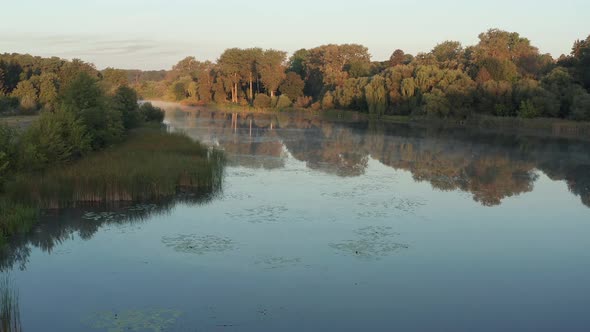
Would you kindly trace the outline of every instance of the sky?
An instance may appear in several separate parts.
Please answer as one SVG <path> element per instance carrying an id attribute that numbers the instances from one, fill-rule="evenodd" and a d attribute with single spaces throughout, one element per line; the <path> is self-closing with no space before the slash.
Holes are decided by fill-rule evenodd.
<path id="1" fill-rule="evenodd" d="M 0 53 L 28 53 L 41 56 L 57 56 L 68 59 L 77 58 L 93 63 L 100 69 L 111 67 L 130 69 L 168 69 L 185 56 L 194 56 L 199 60 L 215 61 L 224 49 L 232 47 L 256 47 L 280 49 L 290 53 L 301 48 L 309 48 L 330 43 L 358 43 L 367 46 L 374 60 L 385 60 L 398 47 L 408 53 L 427 52 L 438 43 L 447 40 L 458 40 L 464 45 L 477 44 L 478 34 L 492 28 L 518 32 L 528 39 L 544 53 L 551 53 L 554 57 L 569 53 L 575 40 L 585 38 L 590 34 L 590 0 L 563 0 L 559 1 L 535 0 L 497 0 L 493 1 L 465 0 L 363 0 L 353 1 L 297 0 L 293 1 L 265 0 L 68 0 L 4 0 L 0 8 Z"/>

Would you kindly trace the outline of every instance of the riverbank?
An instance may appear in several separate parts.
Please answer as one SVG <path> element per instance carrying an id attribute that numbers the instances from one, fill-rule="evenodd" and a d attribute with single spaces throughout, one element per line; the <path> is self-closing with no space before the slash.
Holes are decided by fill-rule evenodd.
<path id="1" fill-rule="evenodd" d="M 223 177 L 224 158 L 221 152 L 210 149 L 180 133 L 170 133 L 156 126 L 145 126 L 131 131 L 122 143 L 95 153 L 65 166 L 48 168 L 45 172 L 17 174 L 5 184 L 5 192 L 0 198 L 0 208 L 3 212 L 0 218 L 0 246 L 15 234 L 28 232 L 33 226 L 39 214 L 46 209 L 56 210 L 67 207 L 88 205 L 101 206 L 123 202 L 157 202 L 161 200 L 169 201 L 179 194 L 184 201 L 198 195 L 213 193 L 221 188 Z"/>
<path id="2" fill-rule="evenodd" d="M 419 117 L 392 115 L 384 115 L 377 118 L 362 112 L 351 110 L 342 110 L 334 109 L 317 111 L 307 108 L 296 108 L 292 107 L 279 110 L 275 109 L 262 109 L 249 106 L 211 104 L 207 105 L 195 105 L 188 103 L 179 103 L 156 100 L 149 100 L 159 107 L 165 106 L 176 105 L 182 109 L 187 110 L 205 108 L 225 112 L 266 114 L 289 113 L 302 113 L 314 116 L 319 116 L 324 119 L 334 121 L 348 121 L 352 122 L 365 121 L 377 121 L 381 123 L 402 123 L 420 127 L 434 127 L 444 129 L 462 129 L 487 133 L 510 134 L 585 140 L 590 140 L 590 122 L 585 122 L 551 118 L 535 118 L 531 119 L 512 117 L 501 117 L 485 115 L 474 115 L 464 119 L 440 119 L 429 117 Z"/>

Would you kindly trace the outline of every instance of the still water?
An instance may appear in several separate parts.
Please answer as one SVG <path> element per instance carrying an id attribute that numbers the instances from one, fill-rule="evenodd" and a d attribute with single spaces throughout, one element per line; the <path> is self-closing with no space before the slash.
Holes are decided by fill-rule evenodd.
<path id="1" fill-rule="evenodd" d="M 447 130 L 365 122 L 347 114 L 332 120 L 303 114 L 249 115 L 166 105 L 169 130 L 181 130 L 194 138 L 226 151 L 229 160 L 222 192 L 195 202 L 121 206 L 110 210 L 80 209 L 46 214 L 35 232 L 19 240 L 0 261 L 3 275 L 9 275 L 20 296 L 20 312 L 23 331 L 590 331 L 590 144 L 585 142 L 474 133 L 464 130 Z"/>

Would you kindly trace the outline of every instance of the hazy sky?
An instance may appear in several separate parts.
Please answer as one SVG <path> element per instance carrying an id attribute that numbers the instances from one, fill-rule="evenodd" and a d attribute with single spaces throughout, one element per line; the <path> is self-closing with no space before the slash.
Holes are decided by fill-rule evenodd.
<path id="1" fill-rule="evenodd" d="M 468 0 L 369 0 L 347 1 L 297 0 L 293 1 L 245 0 L 48 0 L 5 0 L 1 6 L 0 33 L 0 53 L 9 52 L 30 53 L 35 55 L 82 59 L 96 64 L 99 69 L 109 66 L 124 68 L 155 69 L 167 69 L 185 56 L 192 55 L 202 60 L 215 60 L 224 49 L 231 47 L 258 47 L 279 49 L 291 52 L 300 48 L 308 48 L 328 43 L 359 43 L 368 47 L 375 60 L 385 60 L 396 47 L 413 54 L 430 50 L 436 43 L 446 40 L 457 40 L 466 45 L 477 43 L 477 34 L 491 28 L 515 31 L 528 38 L 543 52 L 558 56 L 563 53 L 569 53 L 574 40 L 584 38 L 590 33 L 590 0 L 509 0 L 482 1 Z"/>

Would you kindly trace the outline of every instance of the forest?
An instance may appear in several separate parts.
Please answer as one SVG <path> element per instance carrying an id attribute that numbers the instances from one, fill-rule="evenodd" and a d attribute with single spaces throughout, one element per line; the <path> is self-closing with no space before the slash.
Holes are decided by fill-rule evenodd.
<path id="1" fill-rule="evenodd" d="M 146 71 L 109 68 L 99 71 L 92 65 L 79 60 L 67 61 L 57 58 L 44 59 L 27 55 L 9 54 L 0 55 L 0 112 L 18 109 L 20 113 L 34 112 L 40 109 L 55 110 L 58 92 L 68 86 L 77 72 L 82 71 L 100 79 L 103 90 L 111 93 L 119 86 L 128 84 L 136 90 L 141 98 L 174 101 L 205 105 L 210 103 L 267 109 L 310 108 L 314 110 L 341 109 L 355 110 L 376 115 L 405 115 L 444 118 L 464 118 L 474 114 L 481 114 L 504 117 L 538 118 L 557 118 L 590 121 L 590 37 L 574 42 L 571 53 L 555 59 L 549 54 L 543 54 L 527 39 L 514 32 L 492 29 L 479 35 L 479 44 L 465 47 L 456 41 L 443 41 L 427 53 L 407 54 L 401 49 L 395 50 L 388 61 L 372 61 L 367 48 L 358 44 L 324 45 L 310 49 L 300 49 L 287 58 L 287 53 L 280 50 L 255 48 L 242 49 L 236 48 L 227 49 L 215 62 L 199 61 L 193 57 L 186 57 L 167 71 Z"/>
<path id="2" fill-rule="evenodd" d="M 517 33 L 492 29 L 479 35 L 479 44 L 465 47 L 456 41 L 446 41 L 436 45 L 430 52 L 412 55 L 396 49 L 388 61 L 372 61 L 366 46 L 352 44 L 320 46 L 312 49 L 300 49 L 287 59 L 287 52 L 257 48 L 226 50 L 215 63 L 188 57 L 180 61 L 167 72 L 126 71 L 128 81 L 144 98 L 204 104 L 234 104 L 259 108 L 310 108 L 314 110 L 339 109 L 350 109 L 377 115 L 405 115 L 441 118 L 463 118 L 476 114 L 504 117 L 537 118 L 557 118 L 590 121 L 590 37 L 574 42 L 571 53 L 555 59 L 549 54 L 543 54 L 527 39 Z M 103 74 L 112 76 L 114 69 L 107 69 Z M 120 80 L 125 80 L 122 70 L 118 75 Z"/>

